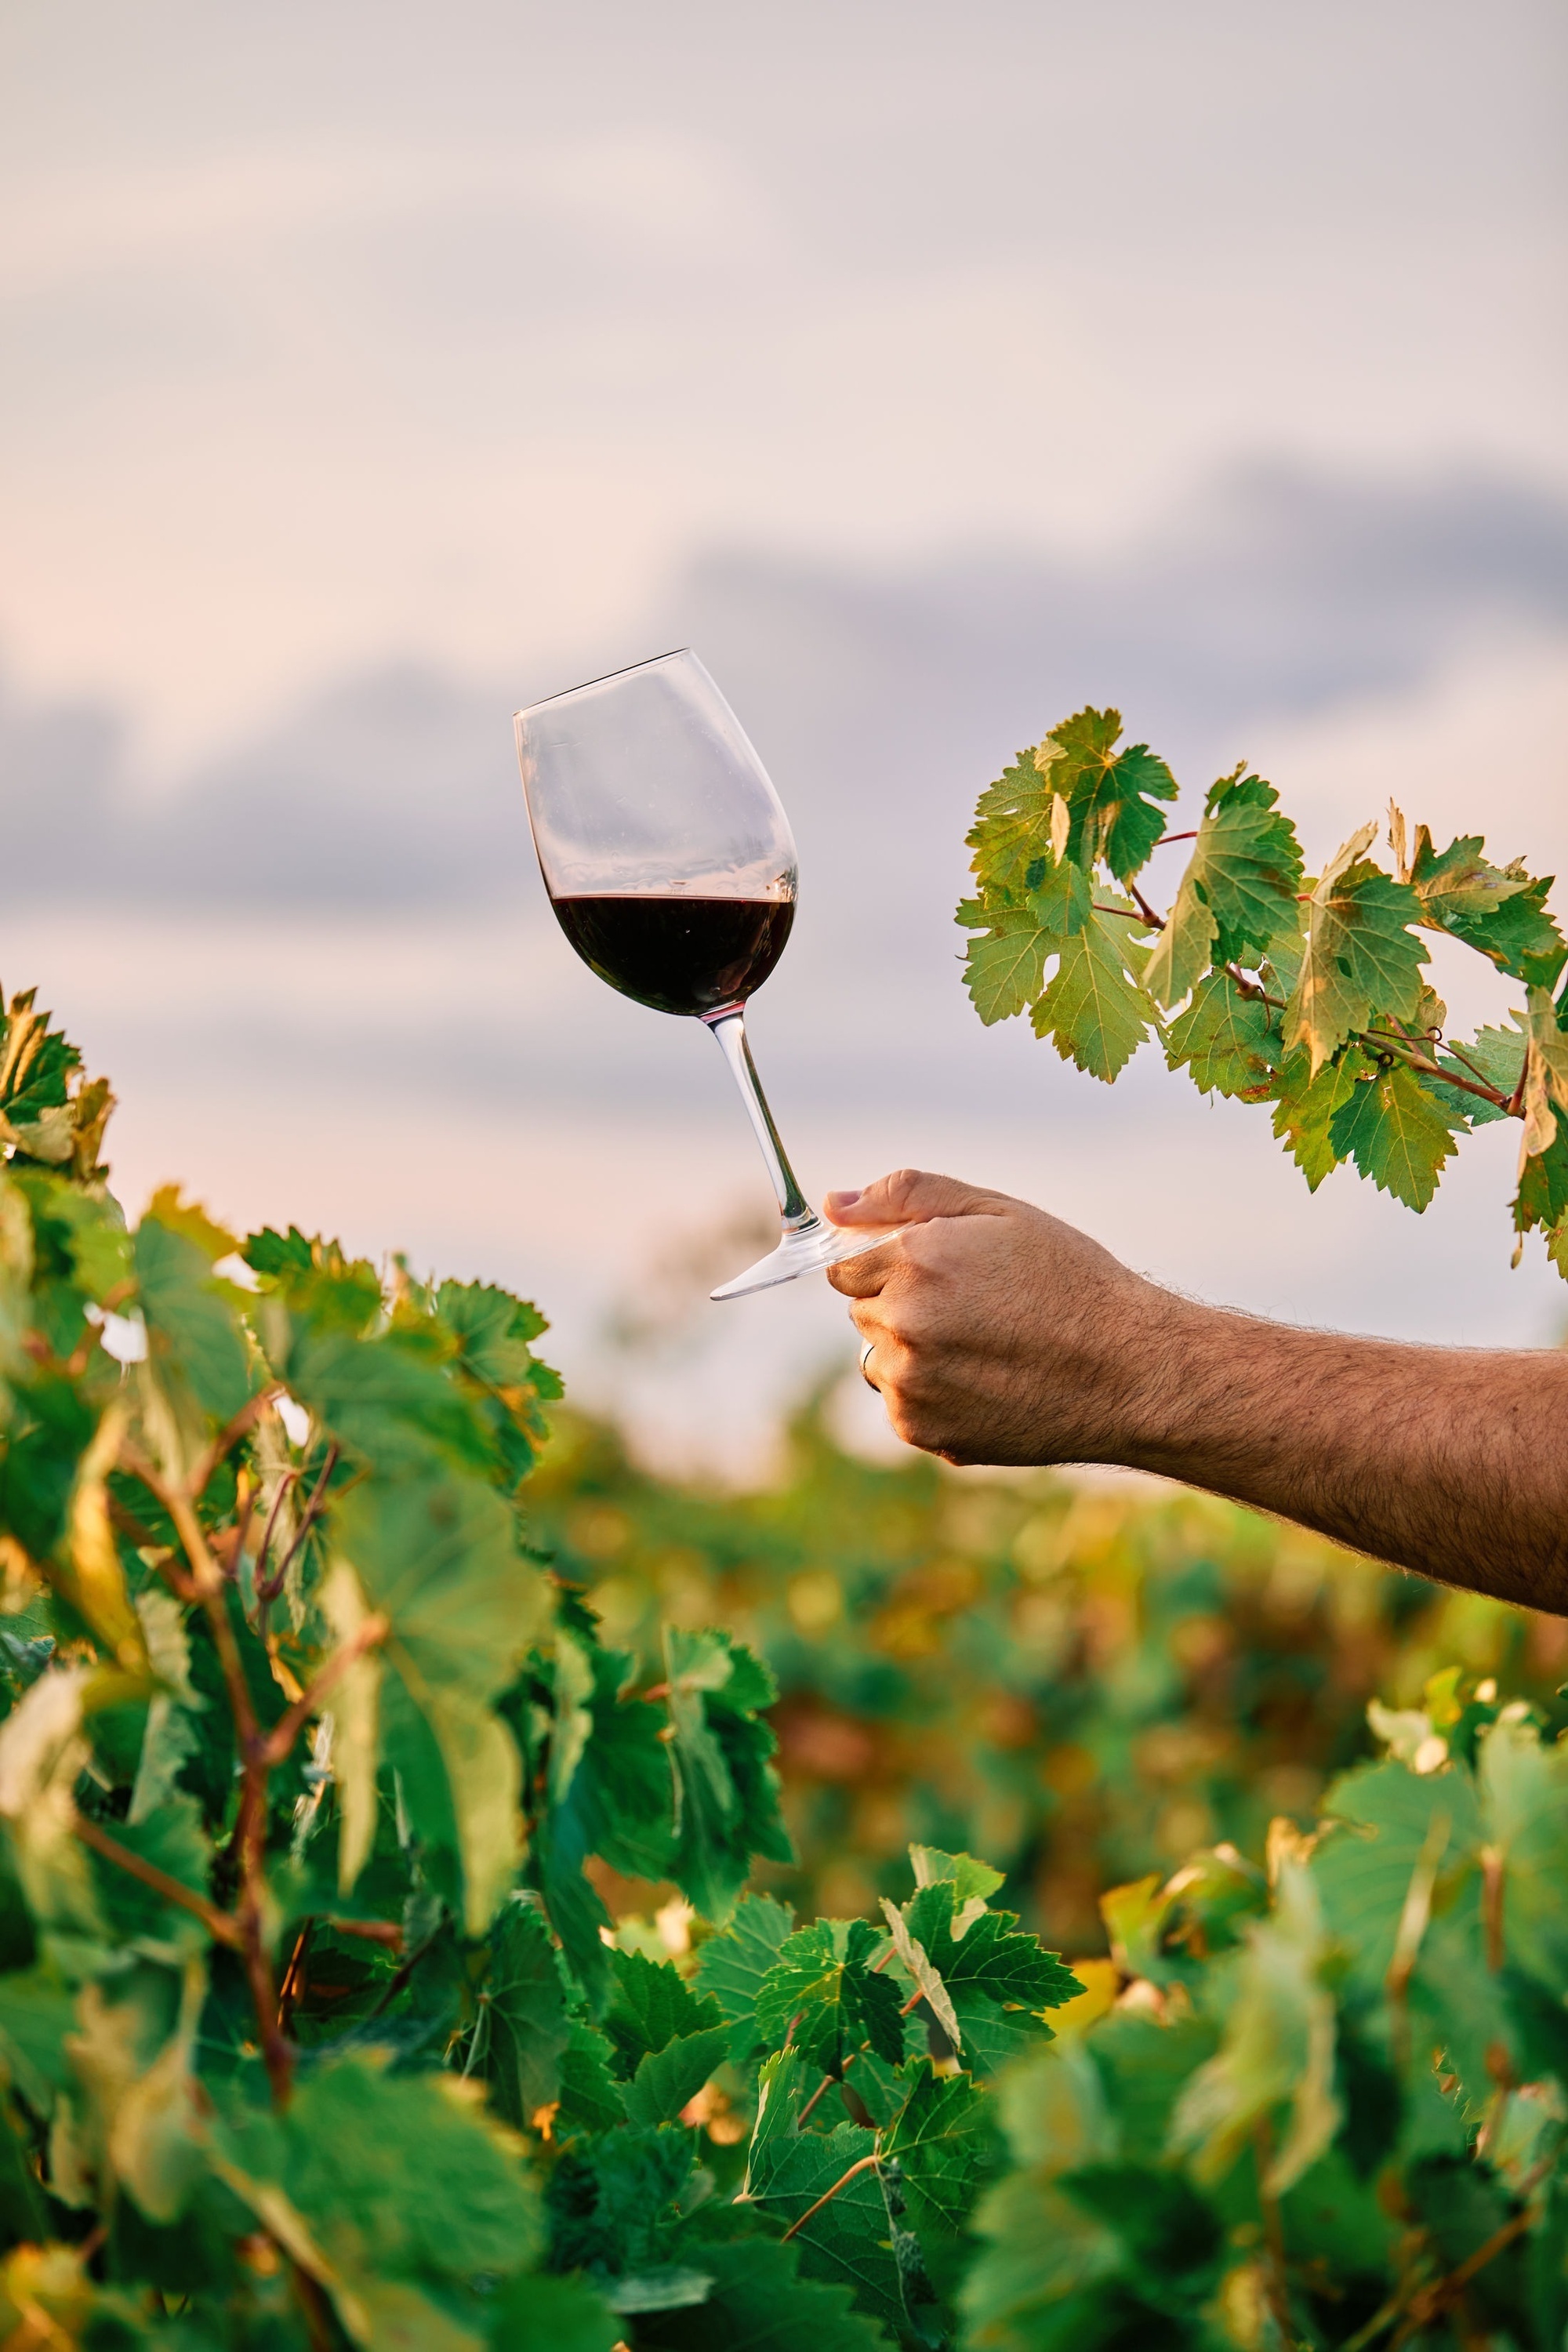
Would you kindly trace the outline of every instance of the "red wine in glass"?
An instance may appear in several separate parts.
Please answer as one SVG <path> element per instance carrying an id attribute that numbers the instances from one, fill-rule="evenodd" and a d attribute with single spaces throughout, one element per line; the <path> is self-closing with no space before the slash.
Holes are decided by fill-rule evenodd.
<path id="1" fill-rule="evenodd" d="M 739 1087 L 775 1190 L 783 1226 L 777 1249 L 711 1294 L 721 1299 L 767 1287 L 874 1247 L 885 1235 L 834 1229 L 810 1206 L 794 1175 L 760 1086 L 745 1034 L 742 1007 L 773 971 L 793 928 L 797 886 L 796 853 L 787 820 L 760 760 L 703 666 L 689 649 L 637 665 L 530 707 L 515 715 L 518 751 L 535 845 L 555 916 L 576 953 L 612 987 L 657 1011 L 700 1018 L 719 1041 Z"/>
<path id="2" fill-rule="evenodd" d="M 704 1017 L 724 1004 L 744 1003 L 771 975 L 788 939 L 795 914 L 794 901 L 632 894 L 559 897 L 552 902 L 562 929 L 583 961 L 602 979 L 628 997 L 660 1012 Z"/>

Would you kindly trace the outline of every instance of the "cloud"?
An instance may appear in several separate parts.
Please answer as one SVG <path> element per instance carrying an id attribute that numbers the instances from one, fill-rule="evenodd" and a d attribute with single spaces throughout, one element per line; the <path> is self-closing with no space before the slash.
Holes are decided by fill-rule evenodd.
<path id="1" fill-rule="evenodd" d="M 955 845 L 978 782 L 1068 708 L 1111 700 L 1194 781 L 1248 750 L 1247 727 L 1410 690 L 1476 646 L 1525 642 L 1568 629 L 1568 503 L 1527 483 L 1472 474 L 1399 484 L 1261 467 L 1237 476 L 1110 559 L 974 550 L 889 572 L 731 551 L 696 562 L 647 622 L 647 643 L 696 643 L 773 766 L 819 889 L 847 899 L 871 861 L 888 915 L 951 894 Z M 0 697 L 0 909 L 58 900 L 188 903 L 207 895 L 282 908 L 450 908 L 517 899 L 532 868 L 503 691 L 408 660 L 341 678 L 150 800 L 129 791 L 124 732 L 110 708 Z"/>

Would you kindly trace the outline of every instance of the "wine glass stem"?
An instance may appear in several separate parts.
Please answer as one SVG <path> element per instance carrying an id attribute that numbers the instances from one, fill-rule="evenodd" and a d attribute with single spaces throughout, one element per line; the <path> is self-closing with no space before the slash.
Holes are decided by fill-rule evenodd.
<path id="1" fill-rule="evenodd" d="M 786 1230 L 798 1233 L 815 1227 L 820 1221 L 805 1199 L 791 1168 L 759 1081 L 745 1033 L 742 1007 L 735 1005 L 701 1016 L 718 1042 L 737 1083 L 770 1174 Z"/>

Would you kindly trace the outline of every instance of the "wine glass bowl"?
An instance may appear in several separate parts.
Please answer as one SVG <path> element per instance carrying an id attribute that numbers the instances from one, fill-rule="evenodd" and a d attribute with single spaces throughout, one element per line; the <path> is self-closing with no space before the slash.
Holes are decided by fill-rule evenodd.
<path id="1" fill-rule="evenodd" d="M 557 920 L 580 958 L 606 983 L 654 1010 L 700 1018 L 719 1041 L 740 1089 L 777 1195 L 782 1228 L 778 1249 L 711 1294 L 716 1300 L 770 1286 L 875 1245 L 884 1235 L 842 1233 L 824 1223 L 799 1190 L 762 1092 L 745 1034 L 742 1007 L 775 968 L 793 927 L 797 888 L 797 856 L 788 821 L 760 759 L 702 663 L 687 648 L 631 667 L 531 706 L 515 715 L 518 753 L 536 852 Z"/>

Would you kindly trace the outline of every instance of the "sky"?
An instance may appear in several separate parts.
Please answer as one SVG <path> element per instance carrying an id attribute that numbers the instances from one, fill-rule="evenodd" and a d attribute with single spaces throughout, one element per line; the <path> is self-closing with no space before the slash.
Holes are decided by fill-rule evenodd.
<path id="1" fill-rule="evenodd" d="M 618 1001 L 573 961 L 541 898 L 510 758 L 515 704 L 679 641 L 696 644 L 770 764 L 801 841 L 802 919 L 752 1022 L 757 1055 L 810 1191 L 908 1160 L 948 1165 L 1058 1206 L 1166 1281 L 1262 1310 L 1442 1339 L 1551 1340 L 1568 1300 L 1537 1261 L 1508 1272 L 1506 1138 L 1477 1137 L 1422 1221 L 1341 1173 L 1310 1200 L 1254 1112 L 1202 1102 L 1148 1054 L 1108 1093 L 1012 1028 L 982 1033 L 956 979 L 963 828 L 983 783 L 1072 707 L 1113 701 L 1194 790 L 1245 753 L 1278 782 L 1315 859 L 1395 793 L 1418 821 L 1483 825 L 1500 854 L 1568 861 L 1568 436 L 1563 435 L 1565 25 L 1545 0 L 1061 5 L 739 6 L 378 1 L 9 0 L 0 52 L 0 972 L 35 980 L 121 1090 L 115 1161 L 129 1200 L 179 1172 L 226 1216 L 341 1225 L 356 1245 L 530 1286 L 580 1394 L 623 1406 L 650 1446 L 732 1471 L 761 1459 L 780 1402 L 845 1351 L 842 1309 L 822 1284 L 709 1310 L 700 1289 L 743 1258 L 767 1195 L 718 1058 L 696 1030 Z M 1508 992 L 1444 970 L 1456 1013 L 1499 1014 Z"/>

